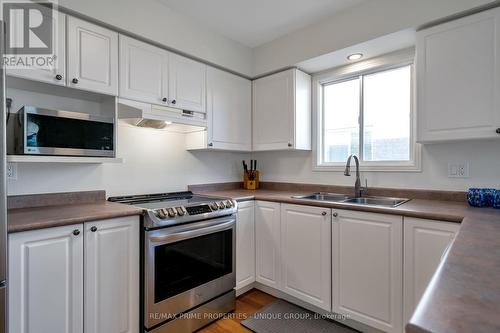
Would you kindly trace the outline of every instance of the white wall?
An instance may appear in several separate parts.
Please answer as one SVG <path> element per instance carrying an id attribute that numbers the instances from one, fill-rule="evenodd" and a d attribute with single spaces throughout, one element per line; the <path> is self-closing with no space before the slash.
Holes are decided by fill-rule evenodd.
<path id="1" fill-rule="evenodd" d="M 322 21 L 295 32 L 289 34 L 270 42 L 254 48 L 254 74 L 257 75 L 300 63 L 300 62 L 396 32 L 410 28 L 414 28 L 434 20 L 496 1 L 490 0 L 379 0 L 375 1 L 369 0 L 359 5 L 345 10 Z"/>
<path id="2" fill-rule="evenodd" d="M 500 188 L 500 141 L 480 141 L 427 145 L 422 148 L 422 172 L 414 173 L 379 172 L 362 172 L 362 184 L 367 178 L 369 187 L 388 187 L 445 190 L 466 190 L 470 187 L 489 187 Z M 312 152 L 264 152 L 253 155 L 258 160 L 262 180 L 269 181 L 339 185 L 354 185 L 355 177 L 345 177 L 342 172 L 312 172 Z M 462 161 L 470 161 L 470 177 L 465 179 L 447 178 L 448 162 L 459 162 Z"/>
<path id="3" fill-rule="evenodd" d="M 118 132 L 118 156 L 124 158 L 124 164 L 56 164 L 18 163 L 18 180 L 8 182 L 8 195 L 93 190 L 105 189 L 108 195 L 119 195 L 153 193 L 185 190 L 187 185 L 205 183 L 239 181 L 241 176 L 241 160 L 249 157 L 244 154 L 221 152 L 189 152 L 184 149 L 184 135 L 165 131 L 134 127 L 126 124 L 120 124 Z"/>
<path id="4" fill-rule="evenodd" d="M 70 9 L 125 30 L 160 43 L 177 50 L 248 76 L 252 75 L 252 50 L 244 45 L 212 32 L 191 19 L 175 12 L 157 0 L 59 0 L 59 5 Z"/>

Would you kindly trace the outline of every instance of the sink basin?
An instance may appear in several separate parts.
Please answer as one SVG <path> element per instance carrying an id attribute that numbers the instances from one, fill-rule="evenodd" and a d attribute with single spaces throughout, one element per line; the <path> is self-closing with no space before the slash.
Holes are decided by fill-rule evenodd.
<path id="1" fill-rule="evenodd" d="M 359 205 L 380 206 L 393 208 L 398 206 L 404 203 L 409 201 L 409 199 L 400 198 L 378 197 L 361 197 L 357 198 L 348 196 L 343 194 L 331 193 L 326 193 L 320 192 L 307 195 L 299 196 L 295 196 L 292 198 L 298 199 L 311 200 L 327 202 L 343 203 L 353 205 Z"/>
<path id="2" fill-rule="evenodd" d="M 375 197 L 361 197 L 359 198 L 350 198 L 344 201 L 343 203 L 363 205 L 381 206 L 392 207 L 396 207 L 410 200 L 408 199 L 397 198 Z"/>
<path id="3" fill-rule="evenodd" d="M 293 198 L 299 199 L 312 200 L 322 201 L 335 202 L 341 202 L 351 198 L 348 196 L 343 194 L 329 193 L 324 193 L 320 192 L 318 193 L 314 193 L 309 195 L 299 196 L 294 196 Z"/>

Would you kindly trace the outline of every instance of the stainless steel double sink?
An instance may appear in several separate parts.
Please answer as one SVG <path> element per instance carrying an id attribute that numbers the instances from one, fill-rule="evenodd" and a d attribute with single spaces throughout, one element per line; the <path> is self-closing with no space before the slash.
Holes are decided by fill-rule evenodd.
<path id="1" fill-rule="evenodd" d="M 409 201 L 410 199 L 401 198 L 379 197 L 372 196 L 360 197 L 354 197 L 342 194 L 317 192 L 312 194 L 299 196 L 293 196 L 293 198 L 298 199 L 327 202 L 339 203 L 351 205 L 376 206 L 386 207 L 393 208 L 403 204 Z"/>

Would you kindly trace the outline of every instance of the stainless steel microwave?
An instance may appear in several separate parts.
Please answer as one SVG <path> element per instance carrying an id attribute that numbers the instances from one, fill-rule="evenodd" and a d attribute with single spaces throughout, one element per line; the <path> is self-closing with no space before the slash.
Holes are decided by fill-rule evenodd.
<path id="1" fill-rule="evenodd" d="M 114 118 L 67 111 L 45 109 L 32 106 L 23 106 L 18 113 L 18 120 L 15 127 L 15 154 L 36 155 L 78 156 L 101 157 L 115 157 L 115 123 Z"/>

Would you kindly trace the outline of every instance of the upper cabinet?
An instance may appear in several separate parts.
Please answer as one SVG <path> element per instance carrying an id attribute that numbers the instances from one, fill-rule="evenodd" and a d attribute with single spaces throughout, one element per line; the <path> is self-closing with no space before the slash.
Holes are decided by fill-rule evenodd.
<path id="1" fill-rule="evenodd" d="M 122 97 L 154 104 L 168 104 L 168 67 L 169 53 L 164 50 L 146 43 L 121 35 L 120 36 L 120 84 L 119 95 Z"/>
<path id="2" fill-rule="evenodd" d="M 175 54 L 170 54 L 169 61 L 169 102 L 172 107 L 198 112 L 206 112 L 206 75 L 207 67 L 206 65 Z"/>
<path id="3" fill-rule="evenodd" d="M 208 144 L 210 148 L 240 151 L 251 151 L 251 81 L 226 72 L 210 67 L 207 69 L 207 88 Z"/>
<path id="4" fill-rule="evenodd" d="M 141 101 L 154 104 L 165 105 L 185 110 L 204 113 L 206 109 L 206 65 L 169 52 L 165 50 L 120 34 L 120 97 Z"/>
<path id="5" fill-rule="evenodd" d="M 76 88 L 93 91 L 106 94 L 114 95 L 118 95 L 118 33 L 79 19 L 72 17 L 68 17 L 67 27 L 68 57 L 67 85 Z"/>
<path id="6" fill-rule="evenodd" d="M 257 151 L 293 149 L 302 150 L 311 150 L 311 76 L 296 69 L 291 69 L 282 72 L 261 78 L 253 81 L 253 150 Z"/>
<path id="7" fill-rule="evenodd" d="M 7 75 L 15 76 L 33 80 L 71 87 L 116 96 L 118 92 L 118 33 L 76 18 L 59 13 L 53 39 L 55 43 L 54 52 L 56 57 L 54 69 L 29 69 L 7 70 Z"/>
<path id="8" fill-rule="evenodd" d="M 417 36 L 417 78 L 418 142 L 433 142 L 475 139 L 500 138 L 500 38 L 500 9 L 496 8 L 420 31 Z"/>
<path id="9" fill-rule="evenodd" d="M 54 43 L 53 50 L 56 60 L 52 69 L 45 68 L 21 69 L 6 69 L 6 75 L 13 76 L 44 82 L 65 86 L 66 82 L 66 15 L 59 13 L 57 17 L 57 22 L 54 21 L 53 25 L 54 29 L 52 30 Z M 17 20 L 10 23 L 12 29 L 23 29 L 22 24 L 17 24 Z M 22 34 L 17 34 L 22 37 Z"/>

